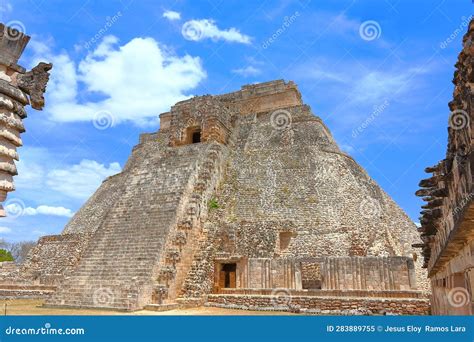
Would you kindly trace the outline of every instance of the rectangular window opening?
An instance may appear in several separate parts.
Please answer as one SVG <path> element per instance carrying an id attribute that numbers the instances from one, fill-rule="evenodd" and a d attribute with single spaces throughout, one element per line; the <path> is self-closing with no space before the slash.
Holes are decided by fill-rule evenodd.
<path id="1" fill-rule="evenodd" d="M 201 141 L 201 131 L 199 130 L 192 132 L 192 142 L 193 144 L 198 143 L 202 142 Z"/>

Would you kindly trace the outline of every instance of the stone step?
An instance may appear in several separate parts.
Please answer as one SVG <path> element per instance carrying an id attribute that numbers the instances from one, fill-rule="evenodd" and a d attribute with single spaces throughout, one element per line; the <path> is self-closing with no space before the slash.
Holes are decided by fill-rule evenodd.
<path id="1" fill-rule="evenodd" d="M 155 311 L 165 311 L 174 310 L 180 308 L 180 305 L 176 303 L 170 303 L 166 304 L 149 304 L 144 307 L 144 310 Z"/>

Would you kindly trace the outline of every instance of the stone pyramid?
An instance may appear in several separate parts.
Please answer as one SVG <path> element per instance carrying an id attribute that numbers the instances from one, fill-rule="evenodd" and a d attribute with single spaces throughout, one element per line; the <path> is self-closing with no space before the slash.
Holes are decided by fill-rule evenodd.
<path id="1" fill-rule="evenodd" d="M 177 103 L 169 112 L 160 115 L 160 130 L 156 133 L 142 134 L 122 172 L 107 179 L 67 225 L 62 234 L 41 239 L 22 270 L 39 282 L 58 285 L 57 291 L 46 301 L 48 305 L 115 308 L 133 310 L 151 304 L 197 303 L 224 287 L 241 288 L 293 287 L 297 289 L 309 281 L 295 260 L 315 260 L 323 266 L 323 286 L 314 281 L 314 288 L 347 290 L 415 290 L 424 284 L 424 275 L 411 245 L 418 240 L 415 224 L 349 155 L 339 149 L 329 130 L 302 100 L 294 82 L 274 81 L 241 87 L 240 91 L 218 96 L 201 96 Z M 271 265 L 285 263 L 289 275 L 280 275 Z M 260 262 L 268 267 L 259 274 L 253 266 Z M 410 271 L 417 280 L 417 286 L 408 275 Z"/>

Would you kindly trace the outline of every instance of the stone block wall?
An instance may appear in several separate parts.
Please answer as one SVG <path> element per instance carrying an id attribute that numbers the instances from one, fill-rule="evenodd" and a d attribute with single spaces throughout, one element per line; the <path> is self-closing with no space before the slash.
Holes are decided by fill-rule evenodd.
<path id="1" fill-rule="evenodd" d="M 201 251 L 186 282 L 185 296 L 191 297 L 211 292 L 213 287 L 214 259 L 221 253 L 244 256 L 248 258 L 273 258 L 282 256 L 290 258 L 310 257 L 363 256 L 385 257 L 396 256 L 416 257 L 417 250 L 411 246 L 418 238 L 415 224 L 351 157 L 340 151 L 329 132 L 318 117 L 314 116 L 308 106 L 285 107 L 288 123 L 287 129 L 276 129 L 272 121 L 272 112 L 264 112 L 239 118 L 234 126 L 235 136 L 230 151 L 225 175 L 216 193 L 216 199 L 220 206 L 206 222 L 207 238 L 201 245 Z M 421 269 L 421 257 L 414 262 L 417 284 L 420 289 L 427 289 L 426 272 Z M 282 233 L 291 238 L 285 250 L 281 250 L 280 237 Z"/>
<path id="2" fill-rule="evenodd" d="M 95 233 L 102 223 L 111 207 L 122 197 L 122 193 L 126 183 L 125 174 L 119 174 L 107 178 L 96 191 L 73 217 L 64 228 L 63 234 L 67 234 L 86 233 L 91 234 Z"/>
<path id="3" fill-rule="evenodd" d="M 165 128 L 162 132 L 168 132 L 170 146 L 178 146 L 191 144 L 193 139 L 192 134 L 198 132 L 201 142 L 217 142 L 223 144 L 227 144 L 231 133 L 233 118 L 236 113 L 217 98 L 209 96 L 196 97 L 190 100 L 180 102 L 173 106 L 169 115 L 162 117 L 164 120 L 163 124 Z"/>
<path id="4" fill-rule="evenodd" d="M 407 257 L 369 257 L 332 257 L 324 258 L 321 266 L 322 272 L 322 289 L 356 290 L 360 289 L 364 290 L 393 291 L 410 291 L 417 290 L 418 286 L 416 282 L 415 266 L 412 259 Z"/>
<path id="5" fill-rule="evenodd" d="M 129 309 L 139 308 L 153 300 L 174 300 L 180 295 L 188 301 L 199 300 L 213 291 L 215 263 L 222 255 L 235 255 L 249 261 L 248 271 L 241 272 L 240 282 L 254 282 L 252 286 L 302 288 L 301 265 L 290 260 L 305 258 L 329 258 L 327 269 L 323 259 L 319 271 L 323 281 L 330 279 L 332 288 L 375 287 L 376 278 L 388 289 L 401 289 L 411 277 L 400 276 L 399 284 L 389 279 L 400 265 L 386 261 L 385 257 L 412 256 L 416 226 L 351 157 L 341 151 L 321 119 L 313 115 L 310 108 L 301 103 L 301 96 L 292 82 L 277 81 L 246 87 L 238 92 L 214 97 L 202 96 L 178 103 L 162 116 L 162 127 L 158 133 L 143 134 L 121 173 L 106 180 L 94 195 L 69 223 L 63 234 L 93 234 L 87 249 L 73 271 L 48 301 L 52 305 L 89 306 Z M 189 134 L 196 128 L 200 129 L 201 144 L 191 144 Z M 98 303 L 95 294 L 105 289 L 108 301 Z M 318 272 L 315 264 L 307 264 L 303 268 L 315 277 Z M 351 257 L 367 257 L 364 262 L 354 262 Z M 347 257 L 349 261 L 333 261 L 337 257 Z M 208 208 L 210 199 L 214 204 L 212 210 Z"/>
<path id="6" fill-rule="evenodd" d="M 247 280 L 243 285 L 244 288 L 284 288 L 301 289 L 301 276 L 300 266 L 295 260 L 278 258 L 280 259 L 250 258 L 248 261 L 248 267 L 247 274 L 245 278 Z"/>
<path id="7" fill-rule="evenodd" d="M 237 269 L 238 277 L 237 288 L 256 289 L 284 288 L 297 290 L 306 289 L 315 289 L 315 287 L 307 287 L 308 284 L 314 285 L 319 283 L 319 288 L 323 290 L 341 290 L 392 291 L 417 291 L 416 277 L 413 260 L 406 257 L 324 257 L 322 258 L 310 258 L 296 259 L 282 258 L 251 258 L 242 260 L 237 263 Z M 216 272 L 215 277 L 220 276 Z M 215 280 L 216 285 L 220 282 Z"/>
<path id="8" fill-rule="evenodd" d="M 427 203 L 422 206 L 419 231 L 422 242 L 413 245 L 421 248 L 425 266 L 431 280 L 433 295 L 432 301 L 434 314 L 474 314 L 474 201 L 474 105 L 473 101 L 474 77 L 474 20 L 471 20 L 468 31 L 463 38 L 463 46 L 456 65 L 453 82 L 455 86 L 452 100 L 449 104 L 450 111 L 446 157 L 436 165 L 425 169 L 432 176 L 419 182 L 421 189 L 415 193 Z"/>
<path id="9" fill-rule="evenodd" d="M 239 91 L 217 96 L 216 97 L 227 104 L 231 108 L 235 109 L 239 114 L 244 115 L 254 114 L 288 107 L 302 105 L 301 95 L 295 83 L 291 81 L 286 83 L 284 80 L 277 80 L 268 82 L 267 82 L 243 86 Z"/>
<path id="10" fill-rule="evenodd" d="M 29 253 L 27 258 L 20 268 L 21 275 L 29 282 L 46 285 L 57 285 L 73 270 L 83 255 L 91 238 L 91 234 L 83 233 L 67 234 L 45 236 L 40 238 L 37 244 Z"/>
<path id="11" fill-rule="evenodd" d="M 222 153 L 221 146 L 211 142 L 177 147 L 168 147 L 169 137 L 165 131 L 157 134 L 143 135 L 121 173 L 106 180 L 95 194 L 76 215 L 63 233 L 86 231 L 93 231 L 93 236 L 84 255 L 71 275 L 59 286 L 58 290 L 48 301 L 49 305 L 100 307 L 134 309 L 142 307 L 153 300 L 153 292 L 157 285 L 163 285 L 163 277 L 174 275 L 164 283 L 168 295 L 175 297 L 180 288 L 180 279 L 193 259 L 193 244 L 198 235 L 189 235 L 200 230 L 199 220 L 206 217 L 208 201 L 214 192 L 222 167 L 219 157 Z M 94 293 L 104 291 L 109 300 L 105 302 L 97 302 Z M 198 188 L 205 192 L 198 197 Z"/>
<path id="12" fill-rule="evenodd" d="M 428 315 L 430 312 L 429 300 L 420 298 L 409 298 L 405 299 L 393 298 L 359 298 L 353 297 L 349 298 L 337 297 L 293 296 L 289 295 L 283 298 L 283 303 L 279 303 L 277 297 L 265 295 L 233 295 L 213 294 L 208 296 L 206 305 L 210 306 L 249 310 L 278 311 L 287 311 L 311 314 L 330 315 L 383 315 L 387 314 L 396 315 Z"/>

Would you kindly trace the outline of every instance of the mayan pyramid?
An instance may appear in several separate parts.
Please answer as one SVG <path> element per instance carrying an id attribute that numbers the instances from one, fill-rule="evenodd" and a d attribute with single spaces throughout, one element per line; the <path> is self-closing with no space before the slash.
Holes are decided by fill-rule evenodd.
<path id="1" fill-rule="evenodd" d="M 61 235 L 42 237 L 22 269 L 23 275 L 38 283 L 58 286 L 55 292 L 47 301 L 48 305 L 83 307 L 104 307 L 133 310 L 150 304 L 165 305 L 198 303 L 226 291 L 237 293 L 241 288 L 265 294 L 273 288 L 286 288 L 308 294 L 319 291 L 356 291 L 363 296 L 374 296 L 371 292 L 390 297 L 399 296 L 418 297 L 412 294 L 423 285 L 425 278 L 411 246 L 418 238 L 415 224 L 348 154 L 340 150 L 329 130 L 302 100 L 296 84 L 280 80 L 241 87 L 240 91 L 218 96 L 199 96 L 175 104 L 169 112 L 160 115 L 160 130 L 155 133 L 141 135 L 121 173 L 108 178 L 68 223 Z"/>

